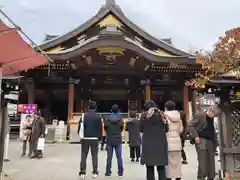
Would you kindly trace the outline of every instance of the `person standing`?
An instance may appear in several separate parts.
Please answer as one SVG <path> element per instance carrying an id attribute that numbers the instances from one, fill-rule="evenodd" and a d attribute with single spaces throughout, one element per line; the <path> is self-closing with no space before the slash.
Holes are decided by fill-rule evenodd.
<path id="1" fill-rule="evenodd" d="M 111 176 L 112 159 L 113 155 L 113 151 L 115 150 L 116 158 L 117 156 L 118 172 L 118 176 L 121 177 L 123 176 L 123 169 L 122 150 L 122 134 L 124 123 L 123 125 L 123 120 L 119 112 L 119 108 L 116 104 L 112 106 L 111 113 L 106 119 L 104 123 L 104 127 L 106 132 L 107 138 L 107 160 L 106 171 L 105 176 Z"/>
<path id="2" fill-rule="evenodd" d="M 38 150 L 37 151 L 38 142 L 39 138 L 43 138 L 45 134 L 45 121 L 41 116 L 40 112 L 38 112 L 34 114 L 34 119 L 32 125 L 31 135 L 30 139 L 32 147 L 31 155 L 33 152 L 33 156 L 32 154 L 31 158 L 42 158 L 42 151 Z"/>
<path id="3" fill-rule="evenodd" d="M 186 128 L 187 124 L 185 112 L 184 111 L 180 111 L 180 114 L 183 126 L 183 131 L 180 136 L 181 140 L 182 148 L 182 153 L 181 151 L 182 157 L 182 164 L 188 164 L 187 161 L 187 157 L 184 149 L 185 145 L 186 135 Z"/>
<path id="4" fill-rule="evenodd" d="M 214 180 L 216 174 L 215 171 L 215 154 L 218 143 L 217 139 L 217 135 L 215 131 L 214 122 L 214 117 L 218 116 L 219 111 L 217 106 L 210 106 L 206 112 L 197 112 L 194 116 L 194 118 L 189 122 L 188 129 L 195 141 L 195 145 L 198 157 L 198 170 L 197 179 L 200 180 L 204 180 L 207 176 L 208 180 Z"/>
<path id="5" fill-rule="evenodd" d="M 25 119 L 23 120 L 22 120 L 20 128 L 20 138 L 22 141 L 22 152 L 21 156 L 25 156 L 26 154 L 27 145 L 28 143 L 29 150 L 28 157 L 31 157 L 32 153 L 32 148 L 30 139 L 31 135 L 32 127 L 33 120 L 31 115 L 26 115 Z"/>
<path id="6" fill-rule="evenodd" d="M 176 110 L 175 109 L 176 104 L 172 101 L 167 101 L 165 104 L 165 110 L 164 114 L 166 119 L 167 120 L 169 129 L 166 135 L 167 135 L 168 147 L 168 166 L 166 166 L 166 172 L 167 180 L 173 180 L 173 179 L 177 180 L 181 180 L 182 174 L 182 164 L 181 160 L 182 156 L 182 145 L 180 135 L 183 131 L 183 126 L 180 113 Z"/>
<path id="7" fill-rule="evenodd" d="M 104 118 L 106 117 L 102 117 L 102 132 L 101 145 L 101 151 L 103 151 L 104 150 L 104 146 L 106 143 L 106 139 L 107 141 L 106 137 L 106 133 L 104 127 Z M 106 149 L 107 151 L 107 146 L 105 146 L 105 151 Z"/>
<path id="8" fill-rule="evenodd" d="M 158 175 L 158 179 L 161 180 L 166 180 L 165 166 L 169 165 L 168 164 L 168 156 L 167 143 L 166 132 L 168 131 L 168 127 L 162 111 L 158 109 L 155 102 L 151 100 L 147 100 L 144 104 L 144 108 L 145 110 L 142 114 L 140 118 L 140 131 L 143 133 L 142 138 L 142 147 L 141 164 L 146 166 L 146 179 L 149 180 L 155 180 L 154 170 L 155 166 L 157 167 Z"/>
<path id="9" fill-rule="evenodd" d="M 95 178 L 99 175 L 98 168 L 98 150 L 99 140 L 101 139 L 102 125 L 101 117 L 96 113 L 96 110 L 97 106 L 95 101 L 89 101 L 88 108 L 88 112 L 83 115 L 79 122 L 78 130 L 78 134 L 83 127 L 83 136 L 81 140 L 81 155 L 80 170 L 79 174 L 80 178 L 85 178 L 86 174 L 86 163 L 89 150 L 90 148 L 91 152 L 93 169 L 92 174 L 93 178 Z"/>
<path id="10" fill-rule="evenodd" d="M 140 155 L 141 149 L 141 138 L 139 125 L 139 121 L 136 116 L 136 112 L 130 112 L 130 118 L 127 123 L 126 130 L 127 131 L 129 132 L 129 140 L 130 154 L 131 162 L 139 162 Z"/>

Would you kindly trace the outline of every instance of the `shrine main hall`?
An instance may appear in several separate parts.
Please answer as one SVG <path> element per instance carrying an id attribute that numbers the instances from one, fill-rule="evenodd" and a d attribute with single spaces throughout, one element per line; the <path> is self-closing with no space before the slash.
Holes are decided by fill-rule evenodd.
<path id="1" fill-rule="evenodd" d="M 123 114 L 127 115 L 129 111 L 133 110 L 138 112 L 142 111 L 143 102 L 148 99 L 154 100 L 160 108 L 163 108 L 165 101 L 172 100 L 176 102 L 177 108 L 185 110 L 189 119 L 189 102 L 192 100 L 193 94 L 184 84 L 185 81 L 195 76 L 195 74 L 201 70 L 201 65 L 196 63 L 196 57 L 175 47 L 171 42 L 171 38 L 167 39 L 157 39 L 144 31 L 130 20 L 126 16 L 121 8 L 116 4 L 114 0 L 107 0 L 105 4 L 101 6 L 97 14 L 86 22 L 75 29 L 61 36 L 55 36 L 47 35 L 46 40 L 40 47 L 54 62 L 52 65 L 43 65 L 20 74 L 25 77 L 21 81 L 21 85 L 23 90 L 20 95 L 19 103 L 23 104 L 27 103 L 31 104 L 36 103 L 43 113 L 44 118 L 49 122 L 55 118 L 71 123 L 76 123 L 73 118 L 86 110 L 86 103 L 91 99 L 96 101 L 98 106 L 98 112 L 102 113 L 109 112 L 113 104 L 118 104 Z"/>

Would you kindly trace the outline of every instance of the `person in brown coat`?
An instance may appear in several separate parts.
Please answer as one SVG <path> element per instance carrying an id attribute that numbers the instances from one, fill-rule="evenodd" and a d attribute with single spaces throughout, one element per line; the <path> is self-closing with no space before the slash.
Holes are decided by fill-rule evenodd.
<path id="1" fill-rule="evenodd" d="M 189 123 L 188 127 L 188 131 L 191 133 L 193 140 L 194 138 L 197 153 L 198 157 L 198 170 L 197 179 L 199 180 L 203 180 L 207 177 L 208 180 L 214 180 L 216 174 L 215 171 L 215 154 L 218 143 L 214 125 L 214 117 L 216 117 L 217 116 L 219 112 L 218 107 L 214 106 L 210 106 L 206 112 L 197 112 L 194 117 Z"/>

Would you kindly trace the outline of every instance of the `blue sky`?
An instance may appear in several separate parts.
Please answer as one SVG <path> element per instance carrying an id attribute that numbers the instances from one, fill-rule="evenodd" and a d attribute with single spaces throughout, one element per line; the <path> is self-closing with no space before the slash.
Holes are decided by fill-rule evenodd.
<path id="1" fill-rule="evenodd" d="M 181 49 L 188 51 L 190 47 L 200 49 L 210 49 L 216 40 L 218 36 L 223 35 L 224 31 L 233 27 L 240 26 L 239 16 L 240 17 L 240 0 L 203 0 L 199 1 L 193 0 L 116 0 L 116 2 L 121 8 L 128 18 L 140 27 L 157 38 L 166 38 L 171 37 L 175 46 Z M 86 21 L 94 15 L 105 2 L 105 0 L 0 0 L 0 6 L 3 5 L 2 9 L 34 40 L 37 44 L 41 44 L 44 38 L 44 34 L 61 35 L 73 29 Z"/>

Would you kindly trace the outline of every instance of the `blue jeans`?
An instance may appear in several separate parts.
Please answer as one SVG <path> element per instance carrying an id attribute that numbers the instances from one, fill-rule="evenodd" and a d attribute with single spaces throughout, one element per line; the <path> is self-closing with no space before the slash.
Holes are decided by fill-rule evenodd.
<path id="1" fill-rule="evenodd" d="M 109 176 L 111 175 L 112 159 L 113 155 L 113 151 L 115 148 L 115 153 L 117 158 L 118 170 L 118 175 L 121 176 L 123 175 L 123 168 L 122 151 L 122 144 L 120 143 L 116 145 L 107 144 L 107 159 L 106 174 L 104 175 Z"/>

